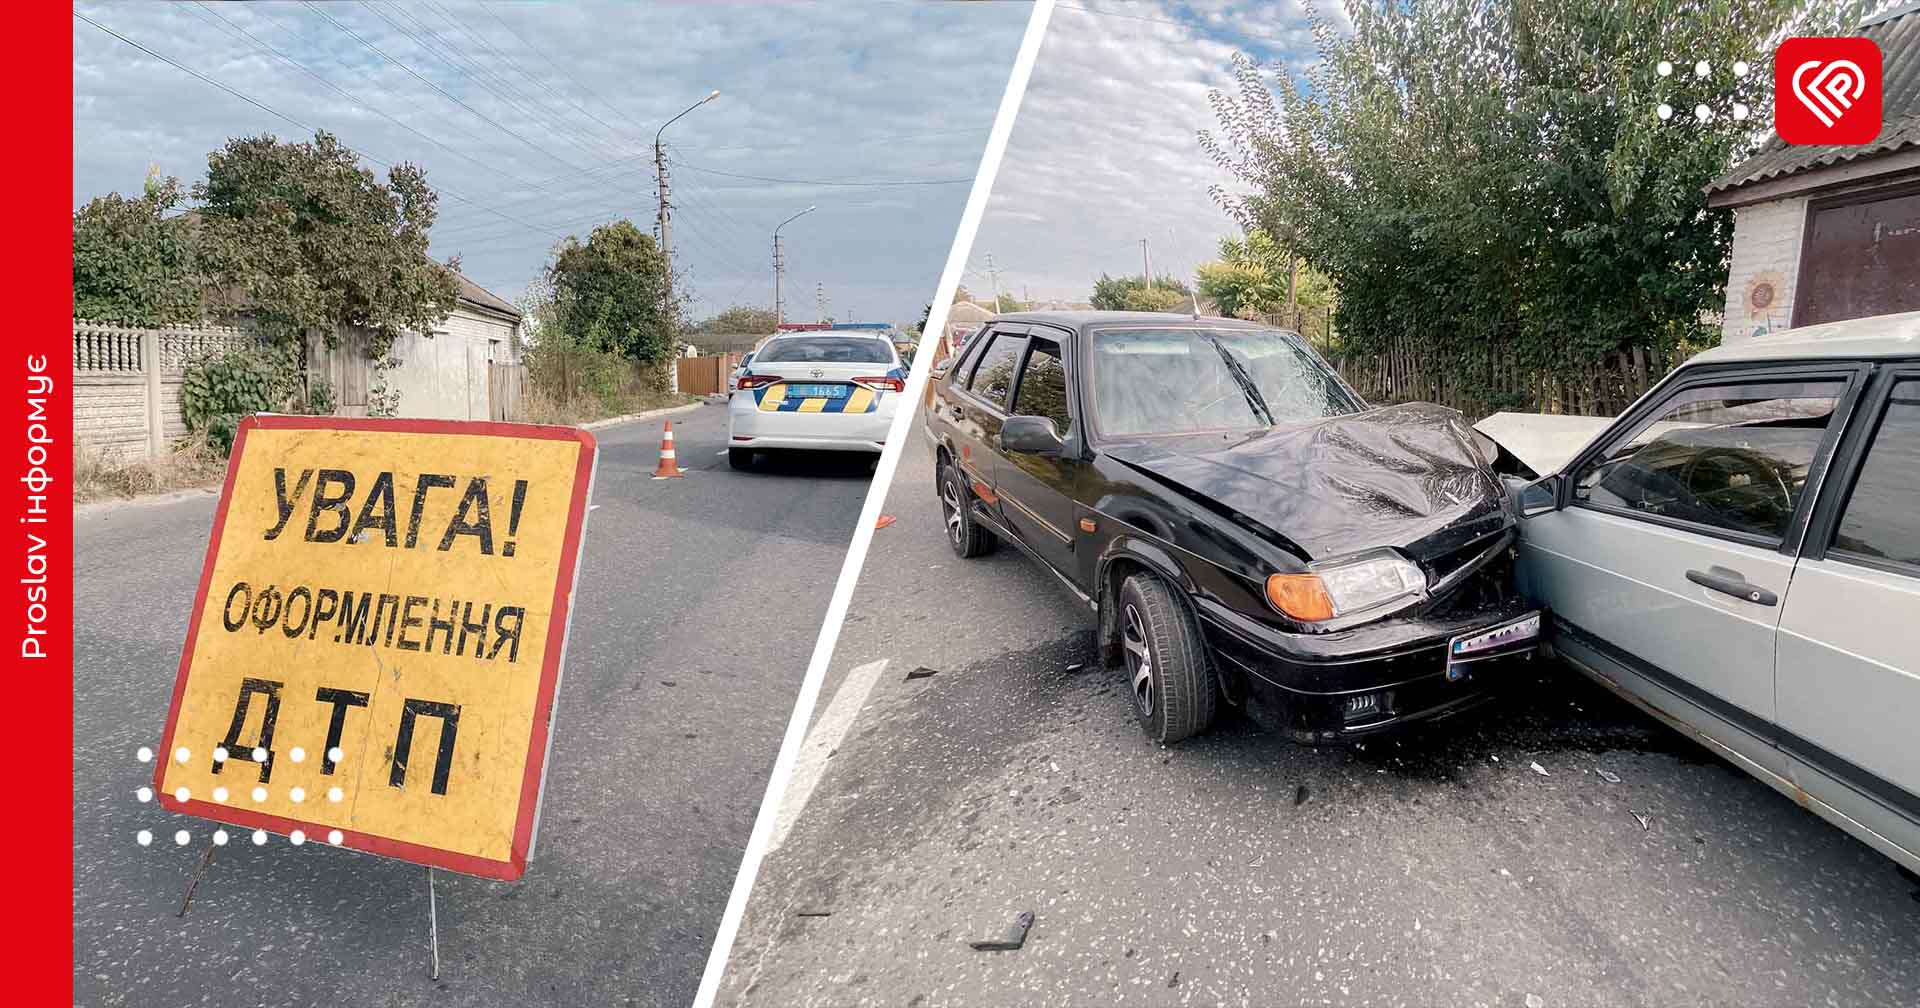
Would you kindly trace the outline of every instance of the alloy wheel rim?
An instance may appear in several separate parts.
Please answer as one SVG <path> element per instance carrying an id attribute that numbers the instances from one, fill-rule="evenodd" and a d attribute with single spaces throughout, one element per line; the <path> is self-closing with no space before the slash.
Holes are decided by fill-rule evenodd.
<path id="1" fill-rule="evenodd" d="M 1142 716 L 1150 717 L 1154 710 L 1153 670 L 1151 656 L 1145 637 L 1143 619 L 1134 605 L 1128 603 L 1124 610 L 1123 647 L 1128 656 L 1132 690 L 1134 701 Z"/>
<path id="2" fill-rule="evenodd" d="M 943 482 L 941 496 L 946 526 L 950 541 L 956 545 L 960 543 L 962 535 L 962 515 L 957 493 L 951 480 Z"/>

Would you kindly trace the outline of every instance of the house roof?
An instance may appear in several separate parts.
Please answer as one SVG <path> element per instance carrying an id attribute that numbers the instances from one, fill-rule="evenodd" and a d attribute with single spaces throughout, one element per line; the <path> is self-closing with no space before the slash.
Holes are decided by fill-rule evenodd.
<path id="1" fill-rule="evenodd" d="M 1920 2 L 1912 2 L 1862 23 L 1858 34 L 1874 40 L 1883 53 L 1883 126 L 1874 143 L 1859 145 L 1787 145 L 1777 135 L 1770 137 L 1759 151 L 1707 186 L 1707 194 L 1713 195 L 1763 181 L 1897 151 L 1907 147 L 1920 146 Z"/>
<path id="2" fill-rule="evenodd" d="M 506 315 L 517 321 L 522 317 L 522 312 L 511 303 L 488 291 L 463 274 L 455 271 L 459 299 Z"/>

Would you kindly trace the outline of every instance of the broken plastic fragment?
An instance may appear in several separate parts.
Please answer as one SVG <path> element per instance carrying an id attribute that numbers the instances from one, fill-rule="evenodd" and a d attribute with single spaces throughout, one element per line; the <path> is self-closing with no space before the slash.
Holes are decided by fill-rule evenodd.
<path id="1" fill-rule="evenodd" d="M 1015 951 L 1021 949 L 1035 919 L 1033 911 L 1023 911 L 1016 916 L 1013 924 L 1001 939 L 971 942 L 969 944 L 975 951 Z"/>
<path id="2" fill-rule="evenodd" d="M 1642 826 L 1644 830 L 1650 830 L 1650 818 L 1636 811 L 1629 809 L 1630 813 Z"/>
<path id="3" fill-rule="evenodd" d="M 1597 774 L 1609 783 L 1620 783 L 1621 779 L 1615 774 L 1604 769 L 1596 769 Z"/>
<path id="4" fill-rule="evenodd" d="M 1530 763 L 1531 770 L 1540 776 L 1547 777 L 1552 775 L 1541 765 L 1536 761 Z"/>
<path id="5" fill-rule="evenodd" d="M 909 681 L 917 679 L 925 678 L 937 675 L 939 670 L 932 669 L 924 666 L 920 666 L 910 671 L 906 674 L 905 679 Z"/>

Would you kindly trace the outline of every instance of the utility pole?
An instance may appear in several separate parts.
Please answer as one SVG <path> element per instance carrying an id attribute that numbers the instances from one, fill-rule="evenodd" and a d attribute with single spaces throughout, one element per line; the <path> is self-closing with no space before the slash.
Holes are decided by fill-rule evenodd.
<path id="1" fill-rule="evenodd" d="M 720 92 L 715 90 L 663 123 L 656 133 L 654 152 L 658 193 L 657 232 L 662 252 L 667 264 L 666 279 L 664 286 L 665 298 L 663 309 L 670 313 L 673 305 L 673 266 L 670 229 L 671 219 L 670 186 L 663 137 L 665 129 L 680 118 L 697 108 L 719 97 Z"/>
<path id="2" fill-rule="evenodd" d="M 824 283 L 816 281 L 816 290 L 817 322 L 824 323 L 829 322 L 828 313 L 828 298 L 824 291 Z"/>
<path id="3" fill-rule="evenodd" d="M 1150 290 L 1152 286 L 1152 276 L 1148 246 L 1148 241 L 1145 237 L 1140 240 L 1143 263 L 1143 273 L 1144 289 Z"/>
<path id="4" fill-rule="evenodd" d="M 994 302 L 994 309 L 996 313 L 1001 312 L 1001 297 L 999 292 L 998 271 L 994 264 L 992 254 L 987 252 L 986 259 L 986 267 L 993 290 Z"/>
<path id="5" fill-rule="evenodd" d="M 777 324 L 784 321 L 784 307 L 782 286 L 784 271 L 784 256 L 780 236 L 780 230 L 797 218 L 815 210 L 816 206 L 810 206 L 781 222 L 773 231 L 774 299 L 774 304 Z"/>

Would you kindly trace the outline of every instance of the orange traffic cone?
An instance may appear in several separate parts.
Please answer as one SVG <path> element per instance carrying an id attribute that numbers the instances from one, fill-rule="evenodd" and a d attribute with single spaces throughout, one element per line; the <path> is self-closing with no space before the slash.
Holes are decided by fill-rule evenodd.
<path id="1" fill-rule="evenodd" d="M 665 425 L 658 464 L 652 478 L 657 479 L 680 478 L 685 475 L 678 466 L 674 444 L 674 439 L 671 421 L 667 421 Z"/>

